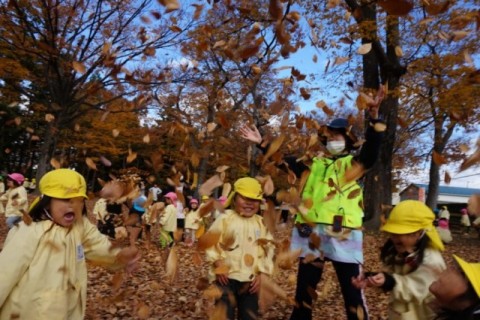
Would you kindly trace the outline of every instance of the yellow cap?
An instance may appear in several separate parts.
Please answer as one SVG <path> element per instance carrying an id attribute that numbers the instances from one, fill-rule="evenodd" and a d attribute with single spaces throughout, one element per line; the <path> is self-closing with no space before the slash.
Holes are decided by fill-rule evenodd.
<path id="1" fill-rule="evenodd" d="M 224 206 L 227 207 L 229 206 L 235 194 L 238 193 L 243 196 L 250 199 L 259 200 L 263 200 L 263 192 L 262 187 L 259 181 L 253 178 L 249 177 L 245 177 L 237 180 L 234 184 L 234 190 L 229 196 Z"/>
<path id="2" fill-rule="evenodd" d="M 480 263 L 469 263 L 465 261 L 459 257 L 455 255 L 453 255 L 453 256 L 467 277 L 469 281 L 472 285 L 475 291 L 480 298 Z"/>
<path id="3" fill-rule="evenodd" d="M 59 169 L 48 172 L 40 179 L 39 186 L 40 193 L 54 198 L 67 199 L 78 197 L 82 197 L 87 198 L 86 191 L 86 183 L 84 177 L 74 170 L 66 169 Z"/>
<path id="4" fill-rule="evenodd" d="M 207 195 L 203 195 L 201 198 L 201 200 L 208 200 L 211 198 Z"/>
<path id="5" fill-rule="evenodd" d="M 394 234 L 409 234 L 421 230 L 425 230 L 427 235 L 430 239 L 433 247 L 440 250 L 444 249 L 443 244 L 433 224 L 435 216 L 431 209 L 422 202 L 415 200 L 405 200 L 396 205 L 394 209 L 391 212 L 386 222 L 381 229 L 386 232 Z"/>

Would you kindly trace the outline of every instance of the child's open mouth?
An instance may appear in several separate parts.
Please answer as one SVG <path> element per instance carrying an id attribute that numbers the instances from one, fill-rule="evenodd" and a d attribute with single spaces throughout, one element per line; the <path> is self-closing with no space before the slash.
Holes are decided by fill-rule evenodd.
<path id="1" fill-rule="evenodd" d="M 75 217 L 75 214 L 73 212 L 69 212 L 64 215 L 64 220 L 69 223 L 74 221 Z"/>

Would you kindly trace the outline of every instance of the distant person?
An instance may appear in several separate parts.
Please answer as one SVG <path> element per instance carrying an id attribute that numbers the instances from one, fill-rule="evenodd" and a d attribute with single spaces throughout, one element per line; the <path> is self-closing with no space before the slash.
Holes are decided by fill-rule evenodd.
<path id="1" fill-rule="evenodd" d="M 442 207 L 439 213 L 439 218 L 444 218 L 448 220 L 450 220 L 450 213 L 447 207 L 448 206 L 442 206 Z"/>
<path id="2" fill-rule="evenodd" d="M 4 211 L 8 228 L 12 228 L 21 221 L 24 213 L 26 214 L 28 210 L 28 202 L 27 191 L 23 186 L 24 180 L 24 176 L 19 173 L 12 173 L 7 176 L 7 185 L 8 189 L 0 198 L 0 202 L 6 202 L 5 210 Z"/>
<path id="3" fill-rule="evenodd" d="M 154 202 L 158 201 L 162 193 L 162 189 L 159 188 L 157 184 L 154 184 L 153 187 L 150 188 L 149 191 L 152 195 L 152 199 Z"/>
<path id="4" fill-rule="evenodd" d="M 439 235 L 443 243 L 447 244 L 451 242 L 453 240 L 451 232 L 449 228 L 449 222 L 448 220 L 444 218 L 440 218 L 438 222 L 438 226 L 436 228 Z"/>
<path id="5" fill-rule="evenodd" d="M 3 176 L 0 175 L 0 198 L 5 192 L 5 185 L 4 181 Z M 4 214 L 4 207 L 2 201 L 0 201 L 0 214 Z"/>
<path id="6" fill-rule="evenodd" d="M 167 247 L 172 247 L 174 244 L 174 234 L 177 230 L 177 196 L 175 192 L 169 192 L 164 196 L 165 200 L 166 206 L 162 213 L 161 213 L 159 222 L 160 228 L 160 242 L 162 248 Z"/>
<path id="7" fill-rule="evenodd" d="M 465 208 L 462 208 L 461 211 L 461 224 L 463 227 L 463 233 L 465 234 L 469 234 L 471 225 L 470 218 L 468 212 L 469 211 Z"/>

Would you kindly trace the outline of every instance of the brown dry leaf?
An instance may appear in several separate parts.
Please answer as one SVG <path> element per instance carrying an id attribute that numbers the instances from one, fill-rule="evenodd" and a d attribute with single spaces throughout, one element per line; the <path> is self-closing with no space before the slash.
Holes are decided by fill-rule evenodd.
<path id="1" fill-rule="evenodd" d="M 356 189 L 352 190 L 348 195 L 347 198 L 349 199 L 353 199 L 360 195 L 362 192 L 362 190 L 360 189 Z"/>
<path id="2" fill-rule="evenodd" d="M 112 131 L 112 135 L 115 139 L 119 134 L 121 132 L 117 129 L 113 129 Z"/>
<path id="3" fill-rule="evenodd" d="M 450 184 L 451 180 L 451 177 L 448 171 L 445 171 L 444 180 L 444 181 L 447 185 Z"/>
<path id="4" fill-rule="evenodd" d="M 200 158 L 197 152 L 193 152 L 190 158 L 190 162 L 191 162 L 193 168 L 197 168 L 200 162 Z"/>
<path id="5" fill-rule="evenodd" d="M 348 57 L 336 57 L 334 61 L 334 64 L 332 65 L 339 65 L 344 63 L 350 60 L 350 58 Z M 327 65 L 328 67 L 328 62 Z"/>
<path id="6" fill-rule="evenodd" d="M 202 184 L 199 188 L 199 195 L 202 196 L 206 195 L 209 196 L 212 194 L 213 190 L 223 185 L 223 181 L 219 175 L 214 175 Z"/>
<path id="7" fill-rule="evenodd" d="M 178 0 L 158 0 L 158 1 L 161 5 L 165 7 L 166 11 L 164 12 L 168 13 L 179 9 L 180 7 L 180 2 L 179 4 Z"/>
<path id="8" fill-rule="evenodd" d="M 132 261 L 138 254 L 139 252 L 138 248 L 131 246 L 124 248 L 117 254 L 116 259 L 117 262 L 123 265 L 125 265 Z"/>
<path id="9" fill-rule="evenodd" d="M 270 0 L 269 3 L 269 13 L 271 17 L 275 20 L 278 20 L 282 18 L 283 12 L 283 8 L 282 3 L 278 0 Z"/>
<path id="10" fill-rule="evenodd" d="M 203 251 L 217 244 L 219 241 L 221 234 L 219 231 L 209 231 L 204 234 L 198 239 L 197 249 L 200 251 Z"/>
<path id="11" fill-rule="evenodd" d="M 477 148 L 473 154 L 463 161 L 461 165 L 459 170 L 460 172 L 465 170 L 469 168 L 474 165 L 478 165 L 476 164 L 480 163 L 480 139 L 479 139 L 476 144 Z"/>
<path id="12" fill-rule="evenodd" d="M 49 113 L 45 115 L 45 121 L 47 122 L 51 122 L 55 120 L 55 116 L 52 114 Z"/>
<path id="13" fill-rule="evenodd" d="M 302 87 L 301 89 L 300 87 L 300 93 L 302 97 L 306 100 L 310 99 L 311 95 L 307 89 Z"/>
<path id="14" fill-rule="evenodd" d="M 222 263 L 214 269 L 214 274 L 228 274 L 229 270 L 229 266 L 223 263 Z"/>
<path id="15" fill-rule="evenodd" d="M 93 170 L 97 170 L 96 164 L 95 163 L 90 157 L 86 157 L 85 161 L 88 167 Z"/>
<path id="16" fill-rule="evenodd" d="M 469 213 L 478 217 L 480 217 L 480 194 L 473 194 L 468 200 L 468 202 L 467 209 Z"/>
<path id="17" fill-rule="evenodd" d="M 101 197 L 111 201 L 114 202 L 116 201 L 123 196 L 126 191 L 126 185 L 124 182 L 117 180 L 113 180 L 108 182 L 107 182 L 100 191 L 99 195 Z"/>
<path id="18" fill-rule="evenodd" d="M 432 157 L 433 161 L 436 165 L 440 166 L 447 163 L 447 162 L 444 156 L 439 153 L 435 151 L 432 152 Z"/>
<path id="19" fill-rule="evenodd" d="M 312 250 L 319 250 L 320 252 L 321 239 L 319 235 L 317 233 L 313 232 L 312 232 L 309 237 L 309 248 Z"/>
<path id="20" fill-rule="evenodd" d="M 73 61 L 72 64 L 73 69 L 77 72 L 81 74 L 84 74 L 86 72 L 86 68 L 84 64 L 80 62 Z"/>
<path id="21" fill-rule="evenodd" d="M 470 33 L 471 32 L 461 30 L 463 31 L 455 31 L 453 32 L 453 36 L 452 40 L 455 41 L 459 41 L 463 39 L 469 35 Z"/>
<path id="22" fill-rule="evenodd" d="M 407 0 L 377 0 L 377 4 L 381 6 L 388 14 L 398 16 L 404 16 L 408 14 L 413 8 L 413 1 Z"/>
<path id="23" fill-rule="evenodd" d="M 165 276 L 170 284 L 174 283 L 177 274 L 178 266 L 178 259 L 177 250 L 174 246 L 173 248 L 171 248 L 166 262 L 165 271 Z"/>
<path id="24" fill-rule="evenodd" d="M 143 302 L 139 302 L 137 306 L 137 313 L 138 319 L 148 319 L 150 316 L 150 308 Z"/>
<path id="25" fill-rule="evenodd" d="M 200 18 L 204 5 L 197 4 L 193 4 L 191 5 L 195 7 L 195 9 L 193 17 L 194 20 L 198 20 Z"/>
<path id="26" fill-rule="evenodd" d="M 221 173 L 224 172 L 230 168 L 230 166 L 224 165 L 217 167 L 216 170 L 217 173 Z"/>
<path id="27" fill-rule="evenodd" d="M 61 168 L 61 165 L 59 161 L 54 158 L 51 158 L 50 160 L 50 164 L 53 168 L 57 169 Z"/>
<path id="28" fill-rule="evenodd" d="M 248 254 L 245 254 L 243 258 L 244 258 L 244 262 L 247 267 L 249 267 L 253 266 L 254 262 L 254 260 L 255 260 L 253 256 L 247 253 Z"/>
<path id="29" fill-rule="evenodd" d="M 267 229 L 272 235 L 275 234 L 277 223 L 278 225 L 279 217 L 279 212 L 275 209 L 275 205 L 272 200 L 268 199 L 266 203 L 267 208 L 266 209 L 263 214 L 264 219 L 264 223 Z"/>
<path id="30" fill-rule="evenodd" d="M 266 162 L 273 154 L 277 152 L 283 143 L 285 139 L 285 135 L 283 134 L 282 134 L 273 140 L 273 141 L 269 146 L 267 151 L 264 157 L 263 158 L 262 165 L 266 163 Z"/>
<path id="31" fill-rule="evenodd" d="M 199 214 L 199 216 L 203 218 L 204 217 L 209 215 L 213 210 L 215 206 L 215 199 L 211 198 L 213 199 L 210 199 L 205 203 L 200 206 L 198 214 Z"/>
<path id="32" fill-rule="evenodd" d="M 267 176 L 265 181 L 263 185 L 263 189 L 264 193 L 266 196 L 271 196 L 269 195 L 273 194 L 275 187 L 274 188 L 274 183 L 271 177 L 272 176 Z"/>
<path id="33" fill-rule="evenodd" d="M 292 299 L 288 297 L 286 292 L 277 284 L 269 277 L 263 274 L 260 274 L 259 277 L 261 277 L 260 283 L 259 296 L 258 298 L 259 302 L 259 308 L 261 312 L 265 311 L 275 302 L 277 298 L 279 298 L 290 303 L 292 302 Z"/>
<path id="34" fill-rule="evenodd" d="M 385 132 L 387 128 L 387 125 L 385 123 L 381 122 L 376 122 L 378 123 L 375 123 L 373 127 L 376 132 Z"/>
<path id="35" fill-rule="evenodd" d="M 135 152 L 131 152 L 133 151 L 129 150 L 129 153 L 127 157 L 126 162 L 129 163 L 133 162 L 137 157 L 137 153 Z"/>
<path id="36" fill-rule="evenodd" d="M 208 299 L 213 299 L 215 300 L 221 297 L 222 295 L 222 291 L 217 285 L 213 284 L 212 284 L 204 290 L 202 296 Z"/>
<path id="37" fill-rule="evenodd" d="M 403 51 L 401 47 L 400 46 L 396 46 L 395 49 L 395 53 L 397 57 L 402 57 L 403 55 Z"/>
<path id="38" fill-rule="evenodd" d="M 450 4 L 450 0 L 448 0 L 441 3 L 435 3 L 432 1 L 424 1 L 426 12 L 430 15 L 436 15 L 441 14 L 447 11 L 451 3 Z"/>
<path id="39" fill-rule="evenodd" d="M 290 251 L 283 251 L 279 252 L 276 256 L 276 263 L 280 269 L 288 270 L 292 268 L 297 265 L 299 256 L 302 252 L 302 249 L 296 249 L 298 250 Z"/>
<path id="40" fill-rule="evenodd" d="M 146 134 L 143 138 L 143 142 L 147 144 L 150 143 L 150 138 L 149 134 Z"/>
<path id="41" fill-rule="evenodd" d="M 112 278 L 112 290 L 114 291 L 118 291 L 120 288 L 122 284 L 124 279 L 123 274 L 123 272 L 116 272 Z"/>
<path id="42" fill-rule="evenodd" d="M 363 176 L 365 172 L 365 169 L 361 163 L 357 162 L 353 162 L 351 167 L 346 170 L 344 177 L 345 183 L 346 183 L 357 180 Z"/>
<path id="43" fill-rule="evenodd" d="M 364 55 L 370 52 L 372 48 L 372 43 L 364 43 L 358 48 L 357 53 Z"/>

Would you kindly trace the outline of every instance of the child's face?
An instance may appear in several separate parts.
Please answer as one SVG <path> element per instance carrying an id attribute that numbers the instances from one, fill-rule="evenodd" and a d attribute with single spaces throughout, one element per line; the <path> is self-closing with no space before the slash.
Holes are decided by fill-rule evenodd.
<path id="1" fill-rule="evenodd" d="M 407 234 L 389 234 L 390 238 L 392 241 L 397 252 L 398 253 L 410 253 L 414 251 L 417 243 L 421 236 L 423 231 L 421 230 L 415 232 Z"/>
<path id="2" fill-rule="evenodd" d="M 457 269 L 453 268 L 448 268 L 440 274 L 438 279 L 431 284 L 429 288 L 430 292 L 435 296 L 439 304 L 443 307 L 445 307 L 451 310 L 455 310 L 455 302 L 458 297 L 467 292 L 468 288 L 468 281 L 464 275 Z"/>
<path id="3" fill-rule="evenodd" d="M 254 215 L 259 211 L 260 205 L 260 200 L 258 200 L 247 198 L 237 193 L 235 197 L 235 203 L 234 201 L 235 210 L 242 216 L 246 217 L 250 217 Z"/>
<path id="4" fill-rule="evenodd" d="M 192 209 L 196 209 L 198 206 L 198 204 L 196 203 L 191 203 L 191 207 Z"/>
<path id="5" fill-rule="evenodd" d="M 79 198 L 63 199 L 52 198 L 50 204 L 49 212 L 54 222 L 62 226 L 67 228 L 72 226 L 76 220 L 76 213 L 80 218 L 83 211 L 84 202 L 82 197 L 77 197 Z"/>

